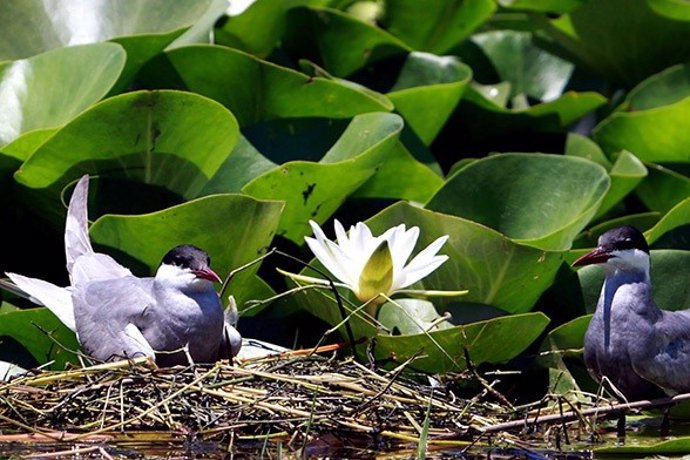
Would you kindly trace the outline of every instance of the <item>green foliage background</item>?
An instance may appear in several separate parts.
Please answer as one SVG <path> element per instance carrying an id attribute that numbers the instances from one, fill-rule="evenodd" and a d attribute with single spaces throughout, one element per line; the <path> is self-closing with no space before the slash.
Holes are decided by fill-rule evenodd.
<path id="1" fill-rule="evenodd" d="M 416 252 L 444 233 L 451 237 L 442 250 L 451 259 L 415 288 L 470 291 L 464 298 L 401 301 L 399 307 L 383 306 L 379 329 L 360 314 L 349 320 L 356 335 L 379 336 L 374 354 L 383 364 L 417 357 L 412 366 L 431 373 L 465 369 L 467 354 L 475 364 L 539 367 L 560 390 L 592 383 L 583 375 L 577 351 L 600 288 L 601 275 L 594 266 L 575 273 L 568 265 L 606 229 L 629 222 L 645 231 L 652 248 L 654 292 L 662 307 L 690 308 L 687 276 L 690 259 L 690 76 L 690 5 L 672 0 L 375 0 L 258 0 L 239 15 L 229 16 L 224 0 L 167 1 L 144 0 L 104 3 L 7 0 L 0 2 L 0 202 L 3 238 L 0 268 L 66 285 L 62 239 L 66 199 L 75 181 L 85 172 L 93 175 L 90 201 L 91 235 L 96 245 L 143 275 L 150 275 L 167 249 L 184 241 L 205 247 L 222 277 L 276 247 L 309 261 L 311 257 L 303 242 L 313 218 L 330 233 L 334 217 L 347 225 L 365 219 L 376 233 L 403 222 L 422 229 Z M 272 256 L 235 276 L 229 287 L 242 309 L 241 332 L 286 344 L 313 345 L 326 329 L 343 319 L 328 293 L 310 291 L 256 304 L 292 287 L 274 268 L 303 269 L 295 263 Z M 54 359 L 58 367 L 71 358 L 36 326 L 73 348 L 77 344 L 50 314 L 5 293 L 0 311 L 0 359 L 34 366 Z"/>

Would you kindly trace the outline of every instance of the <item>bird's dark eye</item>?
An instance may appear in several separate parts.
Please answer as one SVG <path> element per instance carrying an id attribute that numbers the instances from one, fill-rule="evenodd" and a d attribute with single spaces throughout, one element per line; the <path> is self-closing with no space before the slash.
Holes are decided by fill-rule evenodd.
<path id="1" fill-rule="evenodd" d="M 631 249 L 635 248 L 637 243 L 630 238 L 624 238 L 624 239 L 617 241 L 615 245 L 616 249 L 620 250 Z"/>

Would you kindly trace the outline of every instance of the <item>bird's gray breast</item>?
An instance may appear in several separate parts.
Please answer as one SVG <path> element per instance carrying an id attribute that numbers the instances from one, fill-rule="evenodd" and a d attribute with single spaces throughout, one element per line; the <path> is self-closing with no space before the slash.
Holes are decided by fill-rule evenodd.
<path id="1" fill-rule="evenodd" d="M 209 289 L 184 293 L 178 290 L 168 289 L 153 289 L 156 294 L 156 305 L 147 311 L 143 318 L 142 330 L 144 335 L 155 350 L 162 351 L 169 351 L 178 350 L 187 345 L 192 359 L 196 362 L 212 362 L 216 360 L 223 335 L 223 309 L 217 294 L 210 286 Z M 186 358 L 182 353 L 170 354 L 160 353 L 156 358 L 159 365 L 187 364 Z"/>
<path id="2" fill-rule="evenodd" d="M 600 381 L 605 375 L 629 400 L 649 398 L 661 393 L 658 387 L 639 375 L 635 370 L 633 364 L 633 357 L 639 354 L 640 350 L 651 347 L 655 328 L 656 314 L 640 304 L 640 294 L 647 295 L 647 287 L 640 283 L 622 285 L 608 292 L 604 288 L 596 311 L 588 328 L 585 338 L 585 362 L 589 370 Z M 604 344 L 604 302 L 611 302 L 610 337 L 608 347 Z"/>

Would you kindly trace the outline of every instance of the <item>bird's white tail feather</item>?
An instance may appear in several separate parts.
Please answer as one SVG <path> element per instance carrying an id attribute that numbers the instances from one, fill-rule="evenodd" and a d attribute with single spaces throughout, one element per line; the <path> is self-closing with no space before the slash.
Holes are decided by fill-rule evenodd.
<path id="1" fill-rule="evenodd" d="M 30 300 L 38 304 L 46 307 L 66 326 L 73 331 L 76 331 L 74 313 L 72 299 L 70 290 L 39 279 L 31 278 L 12 273 L 7 273 L 7 275 L 17 287 L 30 296 Z"/>
<path id="2" fill-rule="evenodd" d="M 67 269 L 72 281 L 72 270 L 75 260 L 81 256 L 94 253 L 88 233 L 88 210 L 87 206 L 89 182 L 89 175 L 84 175 L 78 182 L 71 197 L 66 218 L 65 237 L 64 235 Z"/>

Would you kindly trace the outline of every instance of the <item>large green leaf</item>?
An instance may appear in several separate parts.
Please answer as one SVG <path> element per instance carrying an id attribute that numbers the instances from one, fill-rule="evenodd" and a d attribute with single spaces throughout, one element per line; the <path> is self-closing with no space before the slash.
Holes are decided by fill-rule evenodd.
<path id="1" fill-rule="evenodd" d="M 64 124 L 104 96 L 108 92 L 119 76 L 125 61 L 125 52 L 119 45 L 108 43 L 78 46 L 51 51 L 26 59 L 9 62 L 0 63 L 0 106 L 3 110 L 0 114 L 0 146 L 5 145 L 28 131 L 56 127 Z"/>
<path id="2" fill-rule="evenodd" d="M 225 277 L 230 271 L 256 259 L 268 250 L 277 227 L 283 206 L 282 202 L 257 200 L 243 195 L 221 194 L 201 198 L 157 212 L 141 215 L 103 215 L 91 227 L 90 234 L 95 244 L 105 248 L 105 252 L 123 256 L 123 263 L 129 266 L 138 263 L 144 274 L 154 273 L 165 253 L 177 244 L 194 244 L 208 252 L 212 261 L 212 267 L 221 277 Z M 255 291 L 260 295 L 267 290 L 252 279 L 259 265 L 255 265 L 236 275 L 233 285 L 247 283 L 257 287 L 251 290 L 244 286 L 239 289 L 237 301 L 241 304 L 254 297 Z M 234 294 L 232 287 L 227 294 Z"/>
<path id="3" fill-rule="evenodd" d="M 505 85 L 480 86 L 473 83 L 467 88 L 459 105 L 442 132 L 460 149 L 474 154 L 496 150 L 504 151 L 513 146 L 516 141 L 512 137 L 522 138 L 528 135 L 539 137 L 546 133 L 563 133 L 567 126 L 604 104 L 606 99 L 598 93 L 590 92 L 576 93 L 569 90 L 557 99 L 526 107 L 507 107 L 501 103 L 506 96 Z"/>
<path id="4" fill-rule="evenodd" d="M 690 177 L 660 165 L 649 163 L 647 165 L 648 173 L 647 177 L 639 184 L 635 191 L 636 195 L 641 199 L 645 206 L 651 210 L 666 213 L 676 205 L 690 196 Z"/>
<path id="5" fill-rule="evenodd" d="M 337 77 L 346 77 L 369 64 L 389 58 L 403 56 L 411 50 L 405 43 L 387 32 L 353 16 L 333 9 L 300 7 L 288 11 L 286 21 L 286 33 L 283 40 L 283 46 L 295 58 L 305 58 L 318 64 Z"/>
<path id="6" fill-rule="evenodd" d="M 670 67 L 644 80 L 629 92 L 624 101 L 618 109 L 623 109 L 629 111 L 639 111 L 652 109 L 675 103 L 690 96 L 690 65 L 684 64 Z"/>
<path id="7" fill-rule="evenodd" d="M 429 145 L 455 108 L 472 76 L 471 69 L 454 57 L 440 57 L 425 53 L 413 52 L 408 55 L 395 84 L 387 96 L 393 103 L 397 112 L 403 116 L 406 122 L 424 144 Z"/>
<path id="8" fill-rule="evenodd" d="M 560 253 L 548 252 L 515 243 L 497 232 L 474 222 L 456 217 L 426 210 L 404 203 L 396 203 L 367 221 L 375 236 L 400 223 L 420 227 L 420 236 L 416 247 L 423 248 L 442 235 L 448 235 L 449 239 L 439 253 L 449 255 L 449 260 L 419 283 L 420 288 L 435 290 L 454 290 L 466 289 L 470 292 L 458 299 L 432 298 L 439 311 L 459 300 L 464 303 L 477 303 L 496 306 L 508 312 L 517 313 L 529 311 L 544 290 L 552 283 L 561 261 Z"/>
<path id="9" fill-rule="evenodd" d="M 498 0 L 499 5 L 505 8 L 511 9 L 532 11 L 541 12 L 549 12 L 562 13 L 570 11 L 578 7 L 588 0 Z"/>
<path id="10" fill-rule="evenodd" d="M 619 153 L 612 165 L 598 145 L 586 137 L 576 134 L 569 134 L 567 140 L 565 154 L 588 159 L 601 165 L 608 171 L 611 181 L 611 185 L 599 209 L 595 215 L 595 219 L 602 216 L 616 205 L 642 181 L 647 174 L 647 170 L 643 163 L 632 153 L 625 151 Z"/>
<path id="11" fill-rule="evenodd" d="M 0 2 L 0 59 L 20 59 L 52 49 L 80 44 L 106 41 L 116 37 L 152 35 L 166 33 L 196 24 L 211 8 L 216 10 L 224 3 L 212 0 L 194 0 L 182 3 L 172 2 L 165 0 L 130 0 L 119 2 L 103 2 L 96 6 L 90 1 L 55 2 L 48 0 L 8 0 Z"/>
<path id="12" fill-rule="evenodd" d="M 374 352 L 376 360 L 403 362 L 416 356 L 409 366 L 420 371 L 436 373 L 465 370 L 468 365 L 465 359 L 466 350 L 474 366 L 483 363 L 499 363 L 507 361 L 518 355 L 538 338 L 549 322 L 549 318 L 540 312 L 507 316 L 422 334 L 394 336 L 383 334 L 377 335 Z"/>
<path id="13" fill-rule="evenodd" d="M 690 60 L 690 43 L 684 39 L 690 31 L 690 4 L 671 0 L 598 0 L 585 2 L 581 7 L 556 19 L 543 21 L 543 25 L 552 38 L 572 56 L 609 79 L 632 86 L 652 74 L 674 64 Z"/>
<path id="14" fill-rule="evenodd" d="M 174 91 L 143 91 L 124 94 L 101 102 L 67 124 L 39 147 L 18 172 L 16 177 L 19 182 L 34 189 L 51 188 L 49 200 L 53 200 L 51 212 L 56 212 L 59 208 L 54 201 L 57 197 L 56 192 L 61 190 L 69 181 L 85 172 L 97 173 L 106 178 L 130 177 L 142 183 L 157 186 L 186 198 L 194 197 L 217 171 L 238 140 L 239 130 L 233 115 L 218 103 L 198 95 Z"/>
<path id="15" fill-rule="evenodd" d="M 474 35 L 471 40 L 478 45 L 491 61 L 501 81 L 511 82 L 511 99 L 513 108 L 525 108 L 528 104 L 527 97 L 542 101 L 551 101 L 560 97 L 574 69 L 574 65 L 539 48 L 532 43 L 532 33 L 509 30 L 496 30 Z"/>
<path id="16" fill-rule="evenodd" d="M 225 0 L 195 0 L 182 3 L 163 0 L 130 0 L 118 2 L 103 2 L 96 9 L 91 1 L 54 2 L 49 0 L 7 0 L 0 3 L 0 59 L 20 59 L 57 48 L 111 40 L 123 46 L 127 53 L 127 62 L 117 85 L 117 89 L 124 89 L 144 63 L 175 41 L 182 43 L 201 38 L 208 42 L 209 32 L 216 18 L 221 15 L 226 6 Z"/>
<path id="17" fill-rule="evenodd" d="M 216 26 L 214 37 L 215 43 L 244 51 L 262 58 L 267 56 L 278 42 L 284 31 L 285 24 L 285 7 L 283 3 L 272 0 L 256 0 L 245 10 L 239 15 L 223 17 Z"/>
<path id="18" fill-rule="evenodd" d="M 626 443 L 626 445 L 605 446 L 595 447 L 593 450 L 597 456 L 615 456 L 618 458 L 657 458 L 661 457 L 668 458 L 676 458 L 685 456 L 690 449 L 690 437 L 685 436 L 657 442 L 646 445 L 640 445 L 636 443 Z"/>
<path id="19" fill-rule="evenodd" d="M 656 302 L 660 308 L 670 310 L 680 310 L 690 308 L 690 286 L 687 282 L 687 268 L 690 264 L 690 251 L 674 250 L 651 250 L 651 279 L 653 287 L 653 294 Z M 578 271 L 585 305 L 591 313 L 596 307 L 604 277 L 603 270 L 599 267 L 593 265 L 584 267 Z"/>
<path id="20" fill-rule="evenodd" d="M 55 369 L 64 369 L 66 363 L 78 363 L 76 356 L 67 350 L 77 351 L 79 346 L 74 333 L 65 326 L 46 308 L 34 308 L 30 309 L 11 311 L 0 314 L 0 347 L 2 343 L 2 337 L 8 337 L 15 340 L 29 352 L 40 365 L 55 360 L 51 367 Z"/>
<path id="21" fill-rule="evenodd" d="M 335 80 L 310 76 L 259 59 L 240 51 L 217 46 L 188 46 L 169 51 L 160 59 L 153 62 L 147 71 L 146 82 L 148 86 L 190 90 L 216 100 L 231 110 L 243 128 L 264 121 L 285 118 L 313 117 L 348 118 L 361 113 L 376 111 L 391 111 L 392 103 L 379 95 L 374 97 L 368 92 Z"/>
<path id="22" fill-rule="evenodd" d="M 651 246 L 657 248 L 667 248 L 690 249 L 690 197 L 678 204 L 673 208 L 653 227 L 645 233 L 646 239 Z"/>
<path id="23" fill-rule="evenodd" d="M 384 162 L 390 150 L 395 144 L 403 125 L 402 120 L 396 114 L 376 113 L 355 116 L 343 134 L 328 152 L 318 162 L 306 161 L 293 161 L 285 163 L 257 177 L 243 187 L 243 191 L 258 198 L 271 199 L 281 199 L 286 201 L 286 207 L 281 220 L 279 234 L 299 243 L 305 235 L 309 233 L 308 220 L 323 222 L 360 186 L 375 173 L 376 169 Z"/>
<path id="24" fill-rule="evenodd" d="M 466 218 L 498 230 L 513 240 L 548 250 L 564 250 L 569 248 L 573 240 L 595 214 L 609 187 L 609 179 L 604 168 L 587 160 L 571 157 L 540 154 L 503 154 L 479 160 L 462 169 L 448 180 L 446 184 L 429 202 L 426 208 Z"/>
<path id="25" fill-rule="evenodd" d="M 690 96 L 677 102 L 653 109 L 630 112 L 616 112 L 599 124 L 593 133 L 595 139 L 605 151 L 612 152 L 625 149 L 631 152 L 644 161 L 653 162 L 681 162 L 690 163 L 690 153 L 684 146 L 690 143 L 690 131 L 686 126 L 687 114 L 690 109 Z"/>
<path id="26" fill-rule="evenodd" d="M 429 200 L 438 190 L 443 185 L 444 181 L 440 174 L 435 171 L 435 164 L 430 165 L 421 161 L 412 154 L 401 140 L 392 148 L 386 161 L 381 165 L 376 174 L 358 189 L 355 193 L 355 197 L 401 199 L 422 203 Z"/>
<path id="27" fill-rule="evenodd" d="M 415 0 L 390 0 L 385 2 L 384 9 L 385 14 L 380 20 L 383 28 L 403 41 L 412 48 L 437 54 L 442 54 L 449 51 L 467 37 L 490 17 L 497 7 L 492 0 L 479 0 L 469 1 L 454 0 L 442 2 L 422 2 Z"/>

